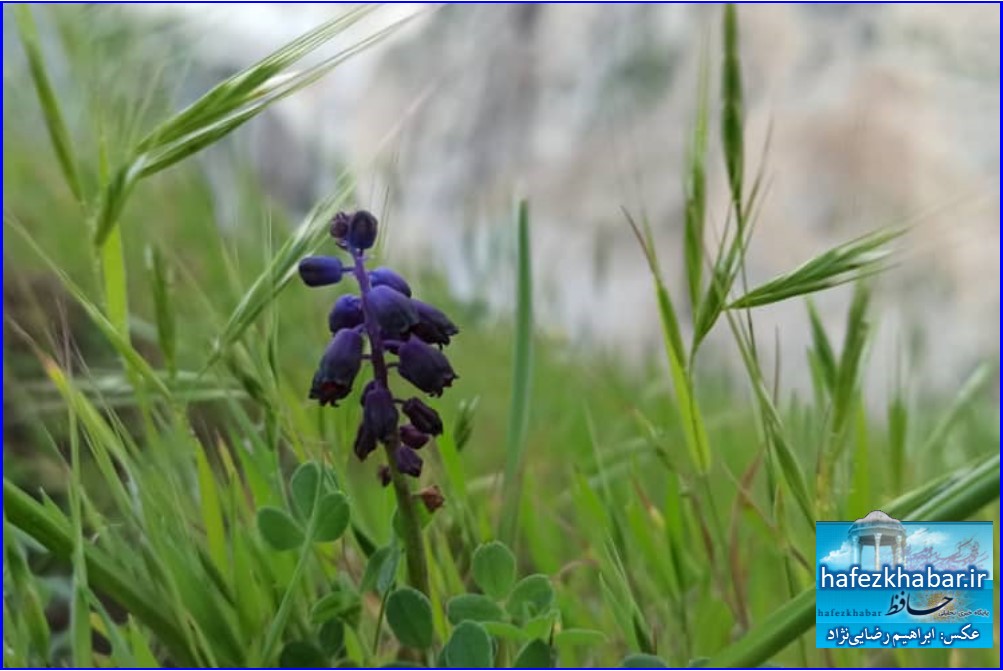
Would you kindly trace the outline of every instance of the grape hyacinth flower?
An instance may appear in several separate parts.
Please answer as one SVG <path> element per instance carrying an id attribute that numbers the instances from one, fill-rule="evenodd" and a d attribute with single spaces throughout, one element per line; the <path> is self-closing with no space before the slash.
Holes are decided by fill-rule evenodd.
<path id="1" fill-rule="evenodd" d="M 344 295 L 336 300 L 327 318 L 332 335 L 313 380 L 309 396 L 323 405 L 334 405 L 348 396 L 366 358 L 373 374 L 361 392 L 362 418 L 356 433 L 353 449 L 359 459 L 364 460 L 382 444 L 386 449 L 387 463 L 378 470 L 383 485 L 394 483 L 401 473 L 417 478 L 421 473 L 423 461 L 417 452 L 434 436 L 442 434 L 442 422 L 437 412 L 415 396 L 403 400 L 394 395 L 390 386 L 390 370 L 396 366 L 399 376 L 430 396 L 438 396 L 458 378 L 442 350 L 460 330 L 440 309 L 412 297 L 412 289 L 405 279 L 390 268 L 380 267 L 368 271 L 366 251 L 377 241 L 378 221 L 370 212 L 360 210 L 354 213 L 337 213 L 330 225 L 330 232 L 337 244 L 352 257 L 347 264 L 337 257 L 315 256 L 304 258 L 299 265 L 299 274 L 306 285 L 313 287 L 337 284 L 345 274 L 353 274 L 358 283 L 359 295 Z M 401 426 L 401 414 L 406 418 Z"/>

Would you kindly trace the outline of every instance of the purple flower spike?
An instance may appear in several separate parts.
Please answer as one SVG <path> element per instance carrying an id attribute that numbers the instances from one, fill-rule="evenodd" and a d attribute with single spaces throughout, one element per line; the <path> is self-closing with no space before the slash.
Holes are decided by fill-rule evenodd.
<path id="1" fill-rule="evenodd" d="M 423 462 L 421 458 L 414 450 L 407 446 L 401 445 L 396 450 L 394 454 L 396 466 L 399 471 L 413 477 L 420 477 Z"/>
<path id="2" fill-rule="evenodd" d="M 411 327 L 418 322 L 418 315 L 409 298 L 387 286 L 376 286 L 369 291 L 367 302 L 384 334 L 388 336 L 399 336 L 408 332 Z"/>
<path id="3" fill-rule="evenodd" d="M 348 225 L 348 229 L 346 237 L 347 244 L 351 249 L 362 250 L 371 248 L 375 242 L 377 235 L 377 231 L 378 225 L 377 220 L 370 212 L 363 210 L 359 210 L 352 215 Z"/>
<path id="4" fill-rule="evenodd" d="M 304 283 L 312 287 L 329 285 L 337 283 L 341 280 L 344 269 L 341 260 L 336 257 L 318 256 L 311 256 L 301 260 L 298 267 L 299 273 Z"/>
<path id="5" fill-rule="evenodd" d="M 368 456 L 372 452 L 377 448 L 377 440 L 374 434 L 369 430 L 364 422 L 359 425 L 355 439 L 353 449 L 356 455 L 360 461 L 364 461 Z"/>
<path id="6" fill-rule="evenodd" d="M 443 431 L 443 425 L 439 416 L 436 411 L 417 398 L 410 398 L 402 404 L 402 409 L 416 429 L 424 433 L 434 435 L 441 435 Z"/>
<path id="7" fill-rule="evenodd" d="M 391 393 L 380 384 L 369 390 L 365 397 L 363 413 L 364 418 L 363 423 L 372 434 L 379 440 L 385 442 L 391 438 L 397 428 L 398 414 Z"/>
<path id="8" fill-rule="evenodd" d="M 406 424 L 400 428 L 400 439 L 406 445 L 416 450 L 421 449 L 430 439 L 429 435 L 419 430 L 414 426 L 410 424 Z"/>
<path id="9" fill-rule="evenodd" d="M 363 337 L 354 330 L 343 329 L 334 336 L 325 351 L 313 380 L 309 395 L 310 399 L 317 399 L 321 405 L 329 404 L 335 406 L 337 401 L 346 397 L 361 366 L 363 349 Z"/>
<path id="10" fill-rule="evenodd" d="M 382 286 L 387 286 L 404 295 L 410 298 L 412 294 L 411 288 L 405 279 L 397 273 L 391 269 L 386 267 L 380 267 L 370 271 L 370 280 L 373 287 Z"/>
<path id="11" fill-rule="evenodd" d="M 337 300 L 329 314 L 328 320 L 331 333 L 334 334 L 344 328 L 353 328 L 362 324 L 364 320 L 364 315 L 361 301 L 358 296 L 350 295 L 344 295 Z"/>
<path id="12" fill-rule="evenodd" d="M 417 337 L 411 337 L 400 347 L 399 356 L 399 371 L 402 376 L 421 390 L 433 396 L 440 396 L 444 388 L 449 387 L 457 377 L 448 361 L 441 351 L 425 343 Z"/>
<path id="13" fill-rule="evenodd" d="M 412 298 L 412 302 L 418 315 L 418 323 L 412 327 L 412 332 L 427 343 L 446 345 L 450 344 L 450 337 L 459 333 L 459 329 L 443 312 L 433 306 Z"/>

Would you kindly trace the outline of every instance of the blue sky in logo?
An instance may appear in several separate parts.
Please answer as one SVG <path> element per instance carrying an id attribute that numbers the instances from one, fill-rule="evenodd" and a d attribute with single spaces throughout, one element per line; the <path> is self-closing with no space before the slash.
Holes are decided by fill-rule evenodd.
<path id="1" fill-rule="evenodd" d="M 952 523 L 924 522 L 903 522 L 907 533 L 907 555 L 924 552 L 929 556 L 949 557 L 953 555 L 960 556 L 970 556 L 976 544 L 985 560 L 976 563 L 977 568 L 989 571 L 991 580 L 993 576 L 992 554 L 993 546 L 993 530 L 991 524 L 966 522 Z M 852 563 L 852 549 L 846 534 L 853 522 L 834 522 L 816 524 L 816 561 L 834 569 L 847 569 Z M 873 557 L 871 548 L 865 548 L 865 554 L 868 558 Z M 884 549 L 887 554 L 890 561 L 890 549 Z"/>

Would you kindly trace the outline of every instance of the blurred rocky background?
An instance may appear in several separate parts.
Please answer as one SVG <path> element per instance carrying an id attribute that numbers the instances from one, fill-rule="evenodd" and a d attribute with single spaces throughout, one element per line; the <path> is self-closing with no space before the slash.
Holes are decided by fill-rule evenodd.
<path id="1" fill-rule="evenodd" d="M 204 159 L 215 184 L 220 225 L 238 225 L 238 213 L 227 211 L 228 172 L 219 154 L 230 151 L 251 159 L 266 189 L 293 213 L 302 213 L 332 187 L 339 170 L 351 166 L 359 177 L 359 204 L 383 213 L 390 223 L 390 253 L 401 263 L 427 263 L 447 274 L 457 293 L 504 307 L 510 298 L 512 199 L 524 195 L 531 199 L 539 323 L 557 337 L 638 357 L 658 347 L 660 335 L 649 275 L 620 208 L 647 215 L 657 232 L 667 278 L 682 302 L 682 172 L 696 103 L 701 54 L 709 54 L 710 73 L 717 73 L 719 7 L 690 5 L 460 5 L 435 8 L 401 5 L 384 8 L 356 29 L 413 17 L 402 31 L 254 122 Z M 871 378 L 883 390 L 901 370 L 905 380 L 952 387 L 980 360 L 999 357 L 999 5 L 750 5 L 739 8 L 747 111 L 747 172 L 763 169 L 767 187 L 750 256 L 749 283 L 757 284 L 840 242 L 881 226 L 909 224 L 913 231 L 901 242 L 896 268 L 878 281 Z M 275 5 L 242 6 L 135 6 L 132 14 L 179 24 L 187 47 L 169 57 L 185 64 L 185 76 L 177 89 L 178 105 L 343 8 Z M 779 344 L 785 382 L 801 383 L 809 332 L 802 300 L 759 311 L 757 326 L 767 359 Z M 712 126 L 708 244 L 713 245 L 728 216 L 715 116 Z M 850 291 L 839 289 L 817 295 L 817 303 L 838 340 Z M 719 81 L 712 74 L 710 94 L 714 112 Z"/>

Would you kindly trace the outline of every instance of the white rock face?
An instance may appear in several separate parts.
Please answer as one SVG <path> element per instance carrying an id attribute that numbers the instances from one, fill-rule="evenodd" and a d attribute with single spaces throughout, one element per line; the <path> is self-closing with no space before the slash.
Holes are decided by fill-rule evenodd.
<path id="1" fill-rule="evenodd" d="M 341 157 L 361 172 L 360 204 L 378 208 L 387 187 L 391 195 L 393 256 L 423 255 L 444 264 L 460 294 L 485 296 L 501 307 L 510 300 L 511 202 L 516 194 L 531 198 L 540 323 L 573 339 L 636 353 L 657 347 L 660 338 L 649 276 L 619 207 L 646 213 L 657 232 L 665 272 L 680 305 L 685 304 L 681 263 L 682 174 L 703 45 L 711 56 L 711 102 L 716 113 L 720 8 L 693 6 L 450 6 L 425 14 L 392 40 L 343 67 L 310 91 L 279 106 L 293 136 L 304 146 Z M 899 367 L 905 381 L 953 385 L 976 361 L 999 354 L 999 6 L 741 6 L 739 8 L 746 104 L 747 174 L 764 165 L 768 185 L 750 255 L 749 283 L 758 284 L 828 248 L 879 226 L 908 223 L 914 230 L 902 243 L 897 268 L 881 279 L 874 311 L 876 334 L 869 374 L 879 389 L 888 389 Z M 209 60 L 248 62 L 338 9 L 257 7 L 197 10 L 193 30 L 232 30 L 230 39 L 197 40 Z M 759 311 L 757 326 L 768 371 L 777 338 L 786 382 L 803 382 L 808 333 L 803 302 L 797 300 Z M 727 219 L 727 201 L 714 114 L 711 148 L 708 242 L 712 244 Z M 839 344 L 849 292 L 840 288 L 816 298 Z M 405 6 L 373 20 L 387 21 L 416 10 Z M 718 327 L 711 346 L 729 342 L 727 327 Z"/>

